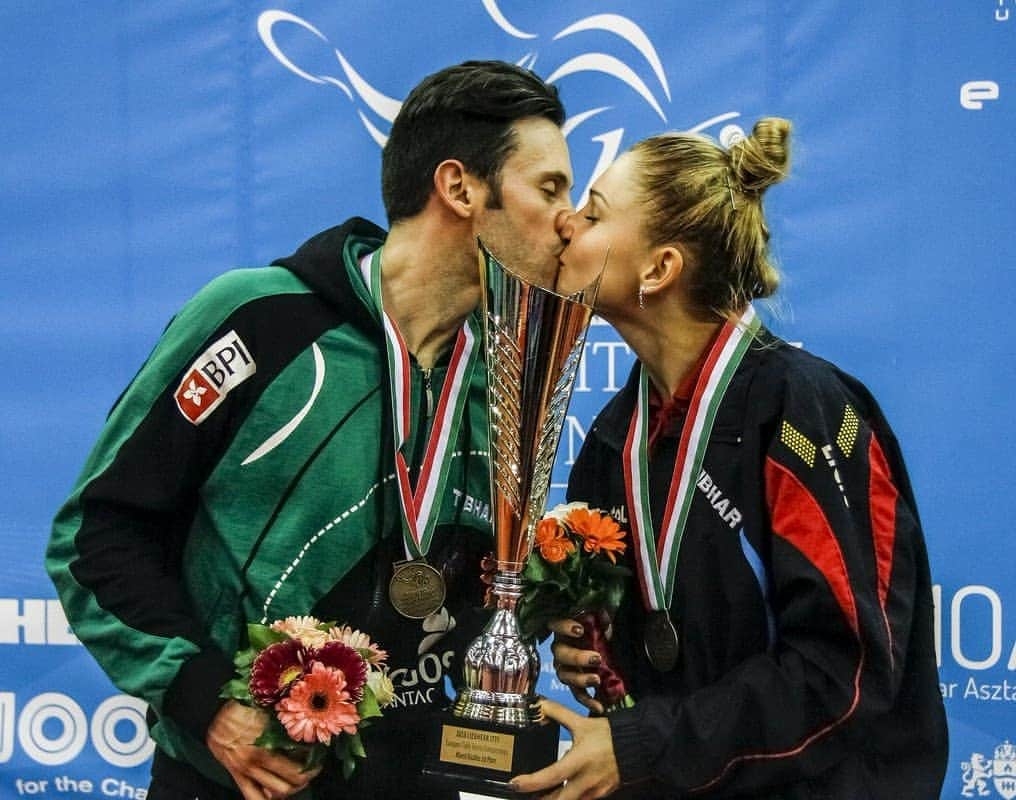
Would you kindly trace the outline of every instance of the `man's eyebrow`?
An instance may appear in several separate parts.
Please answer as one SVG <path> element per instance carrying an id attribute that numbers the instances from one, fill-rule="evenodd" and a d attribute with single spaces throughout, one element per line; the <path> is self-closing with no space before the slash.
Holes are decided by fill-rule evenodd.
<path id="1" fill-rule="evenodd" d="M 601 203 L 609 208 L 610 205 L 607 201 L 604 195 L 599 191 L 595 189 L 590 189 L 589 194 L 596 199 Z"/>

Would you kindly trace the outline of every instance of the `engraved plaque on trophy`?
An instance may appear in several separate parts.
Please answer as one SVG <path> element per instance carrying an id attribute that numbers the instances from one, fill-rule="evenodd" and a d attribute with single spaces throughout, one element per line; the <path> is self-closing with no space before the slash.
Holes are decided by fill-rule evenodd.
<path id="1" fill-rule="evenodd" d="M 424 775 L 448 786 L 494 796 L 518 796 L 506 787 L 512 776 L 538 770 L 557 760 L 559 727 L 540 718 L 535 688 L 541 669 L 536 646 L 521 636 L 515 608 L 522 589 L 522 571 L 533 544 L 536 525 L 543 514 L 556 453 L 600 278 L 587 288 L 566 297 L 530 284 L 504 267 L 481 243 L 479 253 L 488 388 L 491 500 L 497 567 L 492 590 L 495 610 L 483 633 L 468 647 L 464 660 L 464 685 L 451 708 L 442 714 L 429 736 Z"/>

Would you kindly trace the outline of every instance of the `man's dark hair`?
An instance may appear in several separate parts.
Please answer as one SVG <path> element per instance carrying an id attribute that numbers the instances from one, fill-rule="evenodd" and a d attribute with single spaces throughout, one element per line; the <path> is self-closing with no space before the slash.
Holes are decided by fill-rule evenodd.
<path id="1" fill-rule="evenodd" d="M 560 127 L 564 120 L 564 112 L 556 87 L 548 85 L 530 71 L 506 62 L 494 61 L 470 61 L 440 71 L 426 78 L 410 92 L 394 122 L 382 156 L 382 196 L 390 225 L 413 216 L 423 210 L 433 188 L 433 174 L 438 164 L 449 158 L 461 161 L 467 171 L 487 182 L 491 189 L 490 207 L 500 207 L 500 169 L 518 144 L 511 125 L 522 118 L 543 117 Z"/>

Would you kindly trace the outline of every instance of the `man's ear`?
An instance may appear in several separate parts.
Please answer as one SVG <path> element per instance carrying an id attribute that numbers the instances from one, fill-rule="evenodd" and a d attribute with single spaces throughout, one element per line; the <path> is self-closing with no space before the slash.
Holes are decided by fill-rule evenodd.
<path id="1" fill-rule="evenodd" d="M 665 245 L 653 249 L 640 275 L 640 285 L 646 295 L 651 294 L 664 290 L 679 279 L 687 263 L 681 249 L 673 245 Z"/>
<path id="2" fill-rule="evenodd" d="M 436 198 L 444 208 L 456 216 L 465 219 L 472 217 L 478 206 L 485 204 L 485 184 L 467 171 L 460 161 L 453 159 L 448 159 L 438 164 L 434 172 L 434 190 Z"/>

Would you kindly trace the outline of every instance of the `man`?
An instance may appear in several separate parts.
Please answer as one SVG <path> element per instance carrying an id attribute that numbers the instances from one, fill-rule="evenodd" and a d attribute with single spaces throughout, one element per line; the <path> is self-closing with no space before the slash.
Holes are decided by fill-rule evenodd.
<path id="1" fill-rule="evenodd" d="M 358 218 L 324 232 L 269 268 L 229 272 L 207 286 L 178 314 L 113 411 L 72 495 L 56 519 L 46 562 L 75 632 L 121 689 L 150 703 L 157 743 L 150 800 L 287 797 L 312 782 L 314 797 L 413 795 L 419 765 L 420 719 L 445 701 L 443 683 L 455 652 L 479 631 L 479 557 L 490 547 L 487 496 L 485 379 L 474 312 L 479 299 L 476 239 L 536 281 L 552 281 L 562 243 L 558 230 L 569 204 L 570 165 L 562 133 L 563 110 L 555 90 L 524 69 L 498 62 L 469 62 L 431 75 L 411 92 L 395 121 L 382 158 L 382 187 L 391 233 Z M 308 614 L 360 628 L 388 651 L 396 701 L 366 734 L 367 757 L 348 784 L 327 770 L 318 779 L 281 755 L 252 746 L 266 719 L 261 712 L 217 699 L 248 622 Z M 397 574 L 407 560 L 437 579 L 432 608 L 407 608 L 399 598 Z M 429 515 L 401 487 L 407 484 L 435 497 Z"/>

